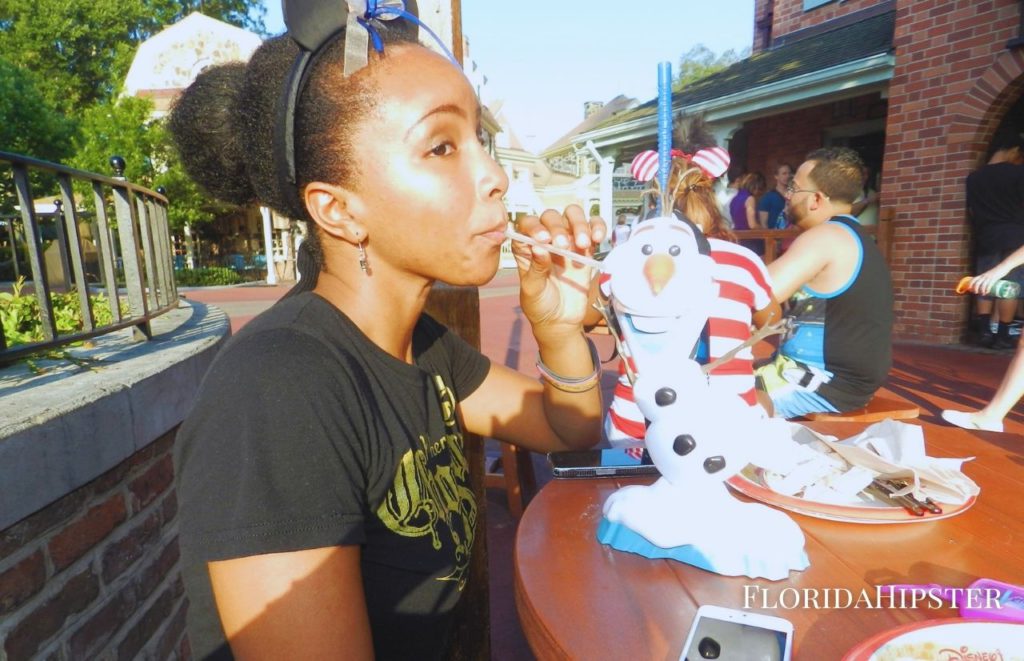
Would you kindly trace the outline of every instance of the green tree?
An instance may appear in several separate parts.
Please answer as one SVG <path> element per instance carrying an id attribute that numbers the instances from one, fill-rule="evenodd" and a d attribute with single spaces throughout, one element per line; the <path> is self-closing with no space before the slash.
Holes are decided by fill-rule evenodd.
<path id="1" fill-rule="evenodd" d="M 169 200 L 168 216 L 171 227 L 178 230 L 186 224 L 202 224 L 234 208 L 215 201 L 200 190 L 183 169 L 162 121 L 151 119 L 152 104 L 149 100 L 135 97 L 124 97 L 112 103 L 98 103 L 83 114 L 80 137 L 76 140 L 71 165 L 76 168 L 103 174 L 112 174 L 109 160 L 112 155 L 120 155 L 125 161 L 124 176 L 130 181 L 152 188 L 163 187 Z"/>
<path id="2" fill-rule="evenodd" d="M 44 97 L 53 106 L 73 115 L 75 110 L 113 97 L 122 84 L 133 56 L 139 43 L 194 11 L 258 32 L 265 32 L 263 21 L 265 10 L 257 0 L 0 0 L 0 56 L 38 75 Z"/>
<path id="3" fill-rule="evenodd" d="M 168 211 L 168 220 L 172 229 L 179 230 L 186 225 L 198 226 L 210 222 L 219 216 L 234 210 L 234 206 L 219 202 L 203 191 L 185 171 L 162 122 L 153 125 L 153 130 L 160 132 L 156 153 L 153 159 L 157 166 L 154 185 L 164 189 L 169 202 Z"/>
<path id="4" fill-rule="evenodd" d="M 673 84 L 674 89 L 678 90 L 692 83 L 718 72 L 743 59 L 749 55 L 749 51 L 745 49 L 739 53 L 732 49 L 725 51 L 719 56 L 702 44 L 698 44 L 682 55 L 679 62 L 678 71 Z"/>
<path id="5" fill-rule="evenodd" d="M 16 66 L 0 57 L 0 138 L 0 149 L 26 155 L 45 160 L 59 161 L 71 152 L 71 138 L 75 126 L 53 107 L 45 101 L 36 78 L 31 72 Z"/>
<path id="6" fill-rule="evenodd" d="M 130 181 L 149 187 L 153 187 L 157 173 L 154 158 L 161 149 L 162 132 L 154 127 L 154 121 L 150 119 L 153 108 L 152 101 L 136 97 L 124 97 L 114 101 L 100 102 L 85 110 L 80 123 L 80 132 L 74 143 L 74 156 L 69 160 L 72 167 L 102 174 L 113 174 L 108 160 L 113 155 L 119 155 L 126 161 L 124 176 Z"/>
<path id="7" fill-rule="evenodd" d="M 44 100 L 35 76 L 0 57 L 0 150 L 17 153 L 43 160 L 59 161 L 72 152 L 71 140 L 75 124 L 67 119 Z M 0 172 L 0 213 L 11 213 L 17 203 L 14 181 L 8 172 Z M 30 169 L 30 184 L 32 192 L 55 190 L 55 180 L 52 176 Z M 4 261 L 1 252 L 0 261 Z"/>
<path id="8" fill-rule="evenodd" d="M 209 200 L 184 174 L 160 122 L 151 121 L 152 103 L 136 98 L 117 98 L 138 44 L 195 11 L 258 33 L 266 33 L 262 0 L 0 0 L 0 148 L 98 173 L 110 174 L 109 156 L 117 154 L 125 158 L 127 179 L 152 188 L 164 185 L 171 201 L 169 212 L 172 227 L 208 221 L 226 209 Z M 13 205 L 9 178 L 0 178 L 0 207 Z M 55 190 L 53 179 L 34 175 L 32 192 Z M 92 192 L 83 189 L 79 193 L 88 197 Z"/>

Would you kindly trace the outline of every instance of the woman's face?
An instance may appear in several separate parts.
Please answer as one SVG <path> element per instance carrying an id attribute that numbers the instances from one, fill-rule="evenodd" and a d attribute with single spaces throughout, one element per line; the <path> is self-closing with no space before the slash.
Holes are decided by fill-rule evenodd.
<path id="1" fill-rule="evenodd" d="M 509 184 L 506 175 L 481 144 L 480 105 L 462 72 L 446 59 L 420 46 L 389 46 L 385 58 L 373 65 L 373 83 L 378 91 L 378 103 L 355 133 L 352 155 L 359 164 L 358 192 L 363 219 L 369 231 L 367 250 L 375 276 L 384 268 L 399 276 L 433 279 L 459 285 L 484 284 L 496 273 L 507 217 L 502 198 Z"/>

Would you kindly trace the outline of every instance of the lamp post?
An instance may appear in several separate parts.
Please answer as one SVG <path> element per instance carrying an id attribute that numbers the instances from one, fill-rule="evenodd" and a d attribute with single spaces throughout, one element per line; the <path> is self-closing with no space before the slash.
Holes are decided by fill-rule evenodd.
<path id="1" fill-rule="evenodd" d="M 124 180 L 125 161 L 120 155 L 114 155 L 109 158 L 109 163 L 114 172 L 115 178 Z"/>
<path id="2" fill-rule="evenodd" d="M 70 285 L 70 276 L 71 272 L 69 251 L 68 247 L 62 199 L 53 199 L 54 211 L 52 219 L 54 223 L 55 239 L 57 246 L 57 257 L 60 270 L 59 279 L 51 277 L 51 287 L 67 290 Z"/>
<path id="3" fill-rule="evenodd" d="M 260 210 L 262 221 L 265 249 L 267 274 L 266 281 L 268 285 L 276 285 L 278 282 L 274 259 L 272 226 L 271 219 L 271 210 L 267 207 L 261 205 Z"/>

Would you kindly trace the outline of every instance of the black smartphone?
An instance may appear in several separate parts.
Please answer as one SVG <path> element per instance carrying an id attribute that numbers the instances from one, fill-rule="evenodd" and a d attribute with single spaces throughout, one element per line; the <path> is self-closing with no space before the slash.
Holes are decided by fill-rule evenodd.
<path id="1" fill-rule="evenodd" d="M 554 478 L 585 478 L 657 475 L 658 471 L 646 450 L 639 451 L 620 448 L 577 451 L 569 451 L 549 453 L 548 457 Z"/>

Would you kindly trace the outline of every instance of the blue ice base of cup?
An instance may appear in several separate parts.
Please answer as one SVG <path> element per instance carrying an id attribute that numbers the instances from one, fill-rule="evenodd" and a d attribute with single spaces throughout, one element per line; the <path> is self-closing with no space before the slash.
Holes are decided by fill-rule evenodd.
<path id="1" fill-rule="evenodd" d="M 602 518 L 597 530 L 597 539 L 602 543 L 621 551 L 633 553 L 653 559 L 672 559 L 716 573 L 722 573 L 716 570 L 712 562 L 693 545 L 685 545 L 669 548 L 660 547 L 653 544 L 645 538 L 624 525 L 614 523 Z"/>
<path id="2" fill-rule="evenodd" d="M 764 578 L 770 580 L 781 580 L 787 578 L 792 570 L 801 571 L 809 567 L 809 559 L 804 549 L 800 550 L 783 559 L 766 561 L 753 553 L 740 554 L 727 559 L 719 558 L 718 562 L 704 553 L 696 545 L 683 545 L 669 548 L 659 547 L 626 526 L 602 518 L 597 530 L 597 540 L 620 551 L 632 553 L 653 559 L 670 559 L 689 564 L 713 573 L 728 576 L 745 575 L 752 578 Z"/>

